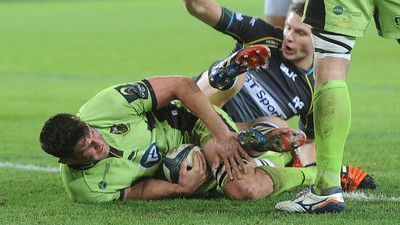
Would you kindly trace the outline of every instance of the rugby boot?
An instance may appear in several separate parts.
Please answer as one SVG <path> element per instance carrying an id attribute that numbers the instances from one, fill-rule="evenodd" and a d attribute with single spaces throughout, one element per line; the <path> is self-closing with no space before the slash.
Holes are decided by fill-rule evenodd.
<path id="1" fill-rule="evenodd" d="M 234 79 L 241 74 L 249 70 L 258 69 L 262 66 L 268 63 L 268 60 L 270 56 L 270 50 L 267 46 L 263 45 L 254 45 L 239 50 L 230 55 L 229 57 L 221 61 L 215 63 L 210 67 L 209 72 L 209 82 L 211 86 L 217 89 L 222 90 L 226 90 L 230 88 L 234 83 Z"/>
<path id="2" fill-rule="evenodd" d="M 292 201 L 288 201 L 278 202 L 275 206 L 276 209 L 287 212 L 296 213 L 326 213 L 341 212 L 345 210 L 345 205 L 342 193 L 339 187 L 335 193 L 325 196 L 320 196 L 315 194 L 313 187 L 307 191 L 302 193 L 301 196 Z"/>
<path id="3" fill-rule="evenodd" d="M 368 173 L 357 167 L 351 166 L 342 166 L 341 175 L 341 182 L 342 190 L 345 191 L 352 191 L 362 189 L 376 189 L 376 184 L 374 180 Z"/>
<path id="4" fill-rule="evenodd" d="M 297 148 L 301 146 L 305 143 L 306 139 L 305 133 L 300 130 L 288 128 L 277 128 L 271 127 L 263 123 L 259 123 L 247 130 L 240 131 L 238 134 L 238 139 L 240 144 L 244 147 L 249 148 L 255 151 L 262 152 L 270 151 L 279 152 L 283 152 L 292 151 Z"/>

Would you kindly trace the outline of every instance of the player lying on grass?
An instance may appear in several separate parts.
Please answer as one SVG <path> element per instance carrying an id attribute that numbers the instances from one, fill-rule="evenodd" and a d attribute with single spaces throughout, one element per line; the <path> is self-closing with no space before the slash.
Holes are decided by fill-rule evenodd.
<path id="1" fill-rule="evenodd" d="M 207 188 L 198 191 L 204 192 L 216 186 L 216 179 L 207 180 L 207 166 L 214 171 L 213 178 L 218 172 L 218 183 L 226 195 L 234 199 L 257 199 L 281 192 L 299 185 L 307 185 L 314 180 L 315 174 L 312 167 L 304 168 L 278 168 L 263 166 L 264 161 L 251 159 L 237 141 L 237 128 L 233 121 L 221 109 L 212 107 L 208 99 L 190 78 L 175 76 L 153 77 L 141 81 L 113 86 L 105 89 L 97 94 L 81 107 L 77 116 L 65 113 L 57 114 L 45 122 L 40 135 L 40 140 L 43 150 L 60 159 L 62 179 L 69 197 L 74 201 L 87 202 L 99 202 L 120 199 L 156 199 L 179 196 L 190 196 L 205 182 L 211 182 Z M 204 149 L 205 159 L 197 153 L 193 170 L 182 169 L 178 185 L 156 178 L 162 164 L 163 157 L 167 152 L 183 143 L 196 143 Z M 306 140 L 302 131 L 285 128 L 274 129 L 263 132 L 268 142 L 254 150 L 265 151 L 265 147 L 279 149 L 286 151 L 300 146 Z M 250 135 L 245 135 L 241 140 L 255 138 Z M 279 145 L 281 139 L 286 147 L 281 149 Z M 251 143 L 243 143 L 243 146 L 251 147 Z M 215 163 L 215 161 L 222 159 L 223 163 Z"/>
<path id="2" fill-rule="evenodd" d="M 269 47 L 271 56 L 269 60 L 268 67 L 249 63 L 247 68 L 240 68 L 235 62 L 243 59 L 236 53 L 225 59 L 218 61 L 202 74 L 195 78 L 199 87 L 210 99 L 212 103 L 221 107 L 232 117 L 235 122 L 243 122 L 257 118 L 268 116 L 270 120 L 280 126 L 288 126 L 282 119 L 287 120 L 295 116 L 299 116 L 299 128 L 307 134 L 307 142 L 300 148 L 296 150 L 304 166 L 315 163 L 315 147 L 312 99 L 314 90 L 313 61 L 314 49 L 312 43 L 311 27 L 300 20 L 304 9 L 304 3 L 299 2 L 291 5 L 287 17 L 283 31 L 257 18 L 234 12 L 211 0 L 185 0 L 185 6 L 192 15 L 219 31 L 232 37 L 237 41 L 235 51 L 256 44 L 261 44 Z M 343 177 L 351 177 L 357 181 L 357 185 L 347 185 L 348 189 L 353 190 L 359 188 L 358 185 L 366 178 L 364 188 L 374 188 L 375 186 L 371 177 L 361 170 L 352 166 L 344 168 L 347 174 L 343 173 Z M 298 161 L 297 153 L 294 152 L 295 165 L 302 165 Z M 255 47 L 253 51 L 260 51 L 260 48 Z M 251 48 L 247 54 L 252 55 Z"/>

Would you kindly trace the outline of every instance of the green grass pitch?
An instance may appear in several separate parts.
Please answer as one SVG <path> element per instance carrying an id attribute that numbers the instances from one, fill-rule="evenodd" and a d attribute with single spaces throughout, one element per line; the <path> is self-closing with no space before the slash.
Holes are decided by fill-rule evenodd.
<path id="1" fill-rule="evenodd" d="M 346 144 L 344 159 L 345 164 L 357 165 L 372 174 L 378 185 L 377 190 L 346 196 L 347 210 L 341 214 L 319 215 L 289 214 L 274 211 L 275 202 L 293 198 L 300 188 L 275 197 L 256 201 L 233 201 L 225 198 L 118 202 L 103 204 L 79 204 L 70 202 L 64 191 L 59 174 L 53 171 L 58 165 L 55 159 L 43 153 L 38 142 L 38 135 L 44 121 L 53 114 L 60 112 L 76 113 L 79 107 L 96 92 L 110 85 L 156 75 L 177 75 L 194 76 L 207 68 L 210 63 L 227 55 L 234 46 L 233 39 L 222 35 L 198 21 L 187 13 L 181 0 L 127 0 L 32 1 L 0 1 L 0 224 L 379 224 L 398 224 L 400 212 L 400 179 L 398 175 L 400 135 L 399 117 L 400 113 L 399 45 L 395 41 L 379 38 L 371 25 L 365 37 L 358 40 L 354 49 L 348 79 L 352 103 L 352 128 Z M 262 17 L 263 0 L 220 0 L 222 4 L 233 10 Z"/>

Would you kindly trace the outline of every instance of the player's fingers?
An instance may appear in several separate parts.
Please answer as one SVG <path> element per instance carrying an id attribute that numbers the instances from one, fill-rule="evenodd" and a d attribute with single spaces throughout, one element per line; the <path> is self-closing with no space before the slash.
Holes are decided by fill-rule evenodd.
<path id="1" fill-rule="evenodd" d="M 199 153 L 199 157 L 202 163 L 201 162 L 202 168 L 203 171 L 207 171 L 207 163 L 204 155 L 200 152 Z"/>
<path id="2" fill-rule="evenodd" d="M 251 158 L 245 150 L 238 150 L 241 152 L 239 153 L 242 159 L 246 159 L 247 161 L 251 161 Z"/>
<path id="3" fill-rule="evenodd" d="M 180 171 L 181 174 L 184 175 L 187 173 L 188 160 L 186 157 L 182 162 L 181 164 Z"/>
<path id="4" fill-rule="evenodd" d="M 227 158 L 226 157 L 223 161 L 225 167 L 226 173 L 227 171 L 227 175 L 231 181 L 232 180 L 234 179 L 234 178 L 232 170 L 232 165 L 234 164 L 231 164 L 229 159 Z"/>
<path id="5" fill-rule="evenodd" d="M 213 165 L 214 169 L 217 169 L 223 160 L 222 159 L 218 154 L 215 154 L 214 161 Z"/>
<path id="6" fill-rule="evenodd" d="M 201 153 L 197 151 L 194 151 L 193 156 L 194 160 L 193 165 L 193 169 L 200 169 L 198 170 L 203 171 L 204 169 L 204 161 L 202 157 L 201 158 Z"/>
<path id="7" fill-rule="evenodd" d="M 231 158 L 230 166 L 230 170 L 237 179 L 241 179 L 241 173 L 239 169 L 239 165 L 237 163 L 235 158 L 233 158 L 235 157 Z M 225 169 L 228 171 L 228 168 Z"/>
<path id="8" fill-rule="evenodd" d="M 238 168 L 241 172 L 246 173 L 247 173 L 247 169 L 243 161 L 243 158 L 242 158 L 240 153 L 235 156 L 237 164 L 238 164 L 239 168 Z"/>

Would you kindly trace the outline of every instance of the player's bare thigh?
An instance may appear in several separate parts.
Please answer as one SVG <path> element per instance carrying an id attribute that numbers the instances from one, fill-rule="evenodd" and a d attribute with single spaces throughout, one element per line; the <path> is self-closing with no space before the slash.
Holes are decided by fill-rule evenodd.
<path id="1" fill-rule="evenodd" d="M 228 180 L 227 181 L 224 189 L 224 193 L 229 197 L 236 200 L 254 200 L 266 197 L 272 194 L 274 186 L 273 182 L 270 176 L 262 170 L 254 167 L 250 165 L 247 169 L 247 173 L 242 175 L 242 179 Z"/>

